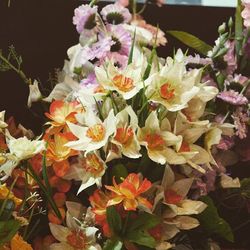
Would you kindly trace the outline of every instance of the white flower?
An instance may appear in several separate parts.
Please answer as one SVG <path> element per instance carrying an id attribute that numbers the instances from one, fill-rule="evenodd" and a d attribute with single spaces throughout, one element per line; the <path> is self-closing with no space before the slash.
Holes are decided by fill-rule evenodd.
<path id="1" fill-rule="evenodd" d="M 116 119 L 113 110 L 111 110 L 107 118 L 103 122 L 94 114 L 92 110 L 88 110 L 84 116 L 85 122 L 84 126 L 81 126 L 70 123 L 67 123 L 71 132 L 80 140 L 70 142 L 65 145 L 76 150 L 85 151 L 85 156 L 89 152 L 94 151 L 101 148 L 106 145 L 110 136 L 115 132 L 116 128 L 115 123 L 116 125 Z"/>
<path id="2" fill-rule="evenodd" d="M 34 83 L 29 85 L 29 93 L 27 105 L 30 108 L 31 107 L 33 102 L 35 102 L 39 101 L 42 97 L 42 95 L 39 89 L 38 82 L 39 81 L 35 80 Z"/>
<path id="3" fill-rule="evenodd" d="M 201 70 L 196 69 L 188 71 L 186 71 L 185 63 L 184 61 L 182 52 L 179 50 L 176 55 L 174 59 L 168 58 L 165 66 L 157 73 L 152 76 L 153 79 L 150 78 L 151 84 L 146 80 L 145 82 L 148 87 L 146 91 L 146 95 L 148 99 L 154 102 L 159 103 L 166 107 L 170 111 L 174 112 L 183 109 L 187 107 L 187 103 L 199 93 L 200 88 L 195 85 L 200 82 L 201 74 Z"/>
<path id="4" fill-rule="evenodd" d="M 124 69 L 120 69 L 115 67 L 112 60 L 107 61 L 107 65 L 103 64 L 102 66 L 95 68 L 96 77 L 99 83 L 105 90 L 116 91 L 123 96 L 123 98 L 127 100 L 130 99 L 138 93 L 143 87 L 143 83 L 142 79 L 144 72 L 146 61 L 142 53 L 135 61 L 130 64 Z"/>
<path id="5" fill-rule="evenodd" d="M 7 138 L 7 144 L 11 154 L 15 155 L 19 161 L 30 158 L 44 150 L 45 150 L 45 142 L 42 140 L 30 140 L 26 137 L 23 137 L 16 139 L 12 137 L 8 137 L 10 138 Z"/>
<path id="6" fill-rule="evenodd" d="M 240 188 L 241 186 L 239 178 L 234 178 L 234 179 L 231 177 L 227 175 L 222 173 L 221 176 L 221 184 L 222 188 Z"/>
<path id="7" fill-rule="evenodd" d="M 117 121 L 116 128 L 116 132 L 112 140 L 113 143 L 117 145 L 120 149 L 123 155 L 124 155 L 130 158 L 138 158 L 141 156 L 140 151 L 140 145 L 136 136 L 136 131 L 138 127 L 138 119 L 135 113 L 131 107 L 132 106 L 128 106 L 116 115 Z"/>
<path id="8" fill-rule="evenodd" d="M 0 114 L 0 132 L 4 131 L 2 130 L 5 129 L 8 125 L 9 124 L 5 123 L 5 111 L 1 111 Z"/>

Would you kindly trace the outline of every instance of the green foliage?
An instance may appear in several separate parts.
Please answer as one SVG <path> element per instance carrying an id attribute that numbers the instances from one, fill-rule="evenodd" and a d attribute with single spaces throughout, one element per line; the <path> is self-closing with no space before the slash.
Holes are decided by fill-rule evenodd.
<path id="1" fill-rule="evenodd" d="M 200 200 L 207 204 L 208 207 L 201 214 L 197 215 L 197 217 L 201 225 L 209 235 L 215 234 L 231 242 L 235 241 L 234 240 L 234 236 L 232 232 L 232 230 L 230 226 L 224 219 L 220 217 L 212 199 L 208 196 L 203 196 Z"/>
<path id="2" fill-rule="evenodd" d="M 123 243 L 117 239 L 110 239 L 106 241 L 104 245 L 103 250 L 121 250 L 123 245 Z"/>
<path id="3" fill-rule="evenodd" d="M 156 244 L 156 243 L 155 239 L 151 236 L 150 235 L 147 231 L 141 230 L 135 230 L 133 231 L 129 231 L 126 236 L 127 240 L 129 240 L 129 241 L 140 245 L 145 246 L 152 248 L 155 248 Z"/>
<path id="4" fill-rule="evenodd" d="M 108 224 L 110 228 L 115 235 L 119 235 L 121 231 L 122 227 L 122 223 L 121 218 L 115 207 L 116 206 L 109 206 L 111 207 L 107 207 L 106 211 L 107 215 L 107 218 Z"/>
<path id="5" fill-rule="evenodd" d="M 235 33 L 236 47 L 236 51 L 237 59 L 239 59 L 239 55 L 241 55 L 242 42 L 243 36 L 243 22 L 241 14 L 242 10 L 241 0 L 238 0 L 238 4 L 236 9 L 235 18 Z"/>
<path id="6" fill-rule="evenodd" d="M 195 36 L 190 34 L 186 32 L 181 31 L 176 31 L 172 30 L 166 32 L 168 33 L 182 42 L 186 45 L 196 50 L 200 53 L 204 55 L 208 55 L 207 54 L 211 49 L 212 51 L 212 47 L 206 43 Z"/>
<path id="7" fill-rule="evenodd" d="M 15 204 L 13 200 L 9 199 L 5 199 L 7 200 L 0 200 L 0 207 L 2 208 L 1 211 L 0 216 L 0 220 L 2 220 L 6 221 L 10 219 L 15 208 Z"/>
<path id="8" fill-rule="evenodd" d="M 134 50 L 136 37 L 136 30 L 135 30 L 133 38 L 133 40 L 130 52 L 128 60 L 128 65 L 132 63 Z"/>
<path id="9" fill-rule="evenodd" d="M 112 176 L 114 176 L 116 180 L 117 183 L 119 183 L 123 180 L 122 179 L 127 177 L 128 173 L 127 168 L 122 164 L 118 164 L 113 167 L 112 168 Z"/>
<path id="10" fill-rule="evenodd" d="M 14 220 L 9 220 L 7 221 L 0 221 L 0 246 L 5 243 L 9 242 L 14 236 L 16 234 L 20 227 L 20 223 L 18 221 Z"/>
<path id="11" fill-rule="evenodd" d="M 243 178 L 245 179 L 241 180 L 241 189 L 240 187 L 241 191 L 241 194 L 242 196 L 248 198 L 249 200 L 250 196 L 250 178 Z"/>

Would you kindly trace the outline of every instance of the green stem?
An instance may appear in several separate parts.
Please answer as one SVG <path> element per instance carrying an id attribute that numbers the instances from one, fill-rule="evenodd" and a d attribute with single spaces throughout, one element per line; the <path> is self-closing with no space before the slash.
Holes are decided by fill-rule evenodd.
<path id="1" fill-rule="evenodd" d="M 35 207 L 36 206 L 33 206 L 31 212 L 29 216 L 28 223 L 29 223 L 25 228 L 23 235 L 23 237 L 26 241 L 27 238 L 26 238 L 29 226 L 30 223 L 32 219 L 34 213 Z"/>

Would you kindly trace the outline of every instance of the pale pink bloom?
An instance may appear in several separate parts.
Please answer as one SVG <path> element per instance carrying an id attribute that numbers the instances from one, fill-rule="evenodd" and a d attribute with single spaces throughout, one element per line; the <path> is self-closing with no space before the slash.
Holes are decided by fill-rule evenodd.
<path id="1" fill-rule="evenodd" d="M 129 4 L 129 0 L 119 0 L 116 2 L 125 7 L 127 7 Z"/>
<path id="2" fill-rule="evenodd" d="M 234 139 L 233 137 L 226 136 L 222 136 L 220 141 L 219 144 L 216 145 L 216 147 L 222 150 L 228 150 L 232 148 L 235 144 Z"/>
<path id="3" fill-rule="evenodd" d="M 74 10 L 73 24 L 75 24 L 77 29 L 78 33 L 82 33 L 85 30 L 92 30 L 96 25 L 95 17 L 96 17 L 97 10 L 97 6 L 90 7 L 89 5 L 85 4 L 85 5 L 83 4 Z"/>
<path id="4" fill-rule="evenodd" d="M 241 14 L 243 19 L 244 19 L 244 25 L 247 29 L 248 28 L 250 27 L 250 0 L 242 0 L 242 3 L 244 7 L 244 9 Z"/>
<path id="5" fill-rule="evenodd" d="M 246 97 L 239 93 L 233 90 L 228 90 L 230 91 L 225 91 L 221 92 L 217 95 L 217 99 L 218 98 L 224 101 L 233 105 L 244 105 L 248 103 L 248 99 Z"/>
<path id="6" fill-rule="evenodd" d="M 99 84 L 97 82 L 95 74 L 93 72 L 91 73 L 85 78 L 81 80 L 80 85 L 81 87 L 85 87 L 98 86 Z"/>
<path id="7" fill-rule="evenodd" d="M 236 135 L 241 139 L 243 139 L 247 137 L 248 128 L 246 123 L 247 123 L 249 119 L 249 115 L 248 113 L 244 111 L 242 107 L 240 107 L 233 113 L 232 117 L 234 120 L 234 124 L 236 128 Z"/>
<path id="8" fill-rule="evenodd" d="M 233 74 L 234 72 L 237 68 L 237 61 L 235 55 L 235 42 L 233 41 L 228 41 L 225 43 L 225 47 L 229 49 L 228 50 L 226 54 L 224 56 L 224 60 L 227 64 L 227 66 L 226 73 L 229 74 Z"/>
<path id="9" fill-rule="evenodd" d="M 199 54 L 195 54 L 195 56 L 191 56 L 191 55 L 187 57 L 186 61 L 188 62 L 186 63 L 192 64 L 205 65 L 212 64 L 212 59 L 210 58 L 201 58 Z"/>
<path id="10" fill-rule="evenodd" d="M 106 6 L 102 9 L 101 14 L 103 18 L 107 23 L 115 25 L 123 23 L 127 23 L 131 20 L 132 16 L 127 8 L 126 8 L 122 5 L 118 3 L 114 3 L 116 4 L 110 4 Z"/>

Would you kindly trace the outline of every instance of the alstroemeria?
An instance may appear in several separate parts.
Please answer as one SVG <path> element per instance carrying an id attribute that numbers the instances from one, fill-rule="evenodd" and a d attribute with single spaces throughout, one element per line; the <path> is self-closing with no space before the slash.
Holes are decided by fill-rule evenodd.
<path id="1" fill-rule="evenodd" d="M 116 120 L 113 110 L 110 111 L 108 117 L 102 122 L 100 118 L 95 115 L 92 110 L 88 110 L 84 116 L 85 122 L 84 126 L 76 125 L 72 123 L 68 123 L 69 128 L 71 131 L 79 140 L 69 142 L 65 145 L 76 150 L 85 151 L 85 155 L 86 154 L 91 151 L 97 150 L 104 146 L 108 141 L 109 137 L 115 132 L 116 128 L 115 124 Z"/>
<path id="2" fill-rule="evenodd" d="M 105 90 L 116 91 L 124 97 L 125 100 L 130 99 L 138 93 L 143 87 L 142 74 L 143 76 L 146 61 L 143 55 L 140 55 L 139 57 L 125 68 L 124 69 L 120 69 L 114 66 L 113 60 L 107 61 L 107 65 L 103 65 L 95 68 L 95 71 L 97 79 L 100 84 Z"/>
<path id="3" fill-rule="evenodd" d="M 45 150 L 45 142 L 42 140 L 30 140 L 26 137 L 21 137 L 17 139 L 14 138 L 10 136 L 8 136 L 7 139 L 7 144 L 11 154 L 15 156 L 16 156 L 19 161 L 24 160 L 30 158 L 39 153 Z"/>
<path id="4" fill-rule="evenodd" d="M 60 100 L 56 100 L 58 101 L 53 101 L 50 106 L 50 113 L 45 113 L 45 114 L 48 118 L 52 120 L 53 121 L 47 122 L 47 123 L 59 129 L 61 129 L 66 125 L 66 121 L 67 122 L 75 123 L 76 121 L 75 115 L 83 111 L 83 109 L 80 104 L 77 101 L 69 102 L 64 101 Z"/>
<path id="5" fill-rule="evenodd" d="M 177 136 L 169 131 L 161 129 L 160 124 L 156 111 L 152 111 L 146 120 L 144 128 L 138 128 L 137 136 L 140 144 L 146 147 L 148 152 L 148 155 L 151 160 L 161 164 L 165 164 L 166 162 L 170 164 L 179 164 L 179 160 L 174 150 L 169 147 L 176 145 L 180 145 L 182 140 L 181 136 Z"/>
<path id="6" fill-rule="evenodd" d="M 99 187 L 101 186 L 101 181 L 102 177 L 105 173 L 106 165 L 102 159 L 95 153 L 92 152 L 87 154 L 83 157 L 78 159 L 78 163 L 71 165 L 69 170 L 63 178 L 69 180 L 73 179 L 78 181 L 82 181 L 82 183 L 79 189 L 78 190 L 78 194 L 84 190 L 85 189 L 95 184 Z"/>
<path id="7" fill-rule="evenodd" d="M 182 109 L 186 107 L 188 102 L 197 95 L 200 90 L 198 86 L 194 86 L 201 81 L 201 70 L 195 69 L 187 71 L 185 65 L 184 57 L 181 51 L 179 50 L 176 55 L 174 59 L 168 57 L 167 60 L 166 65 L 161 69 L 159 73 L 154 74 L 153 79 L 149 79 L 153 82 L 150 84 L 148 84 L 146 79 L 145 83 L 149 85 L 146 91 L 146 95 L 151 101 L 162 104 L 168 110 L 174 112 Z"/>
<path id="8" fill-rule="evenodd" d="M 81 205 L 77 203 L 73 202 L 65 202 L 68 210 L 66 215 L 66 219 L 67 227 L 60 225 L 50 223 L 49 225 L 52 234 L 60 243 L 53 243 L 50 247 L 51 250 L 83 250 L 101 250 L 100 246 L 96 242 L 96 237 L 95 235 L 98 229 L 92 226 L 88 226 L 92 219 L 91 211 L 86 209 Z M 81 221 L 83 217 L 84 214 L 84 222 Z"/>
<path id="9" fill-rule="evenodd" d="M 138 127 L 138 119 L 135 113 L 131 107 L 132 106 L 128 106 L 116 115 L 117 121 L 115 134 L 112 140 L 112 143 L 116 144 L 121 150 L 122 154 L 130 158 L 139 158 L 141 155 L 139 151 L 140 151 L 140 145 L 137 139 L 136 134 L 136 130 Z"/>
<path id="10" fill-rule="evenodd" d="M 147 207 L 145 208 L 151 209 L 152 205 L 147 199 L 142 197 L 141 194 L 145 192 L 150 189 L 152 185 L 151 182 L 146 179 L 142 180 L 140 180 L 140 178 L 139 174 L 136 174 L 132 173 L 127 176 L 122 183 L 118 184 L 116 182 L 114 178 L 113 181 L 113 186 L 105 186 L 106 188 L 107 189 L 113 192 L 113 196 L 109 201 L 107 205 L 108 206 L 116 205 L 122 203 L 125 210 L 136 210 L 138 206 Z"/>

